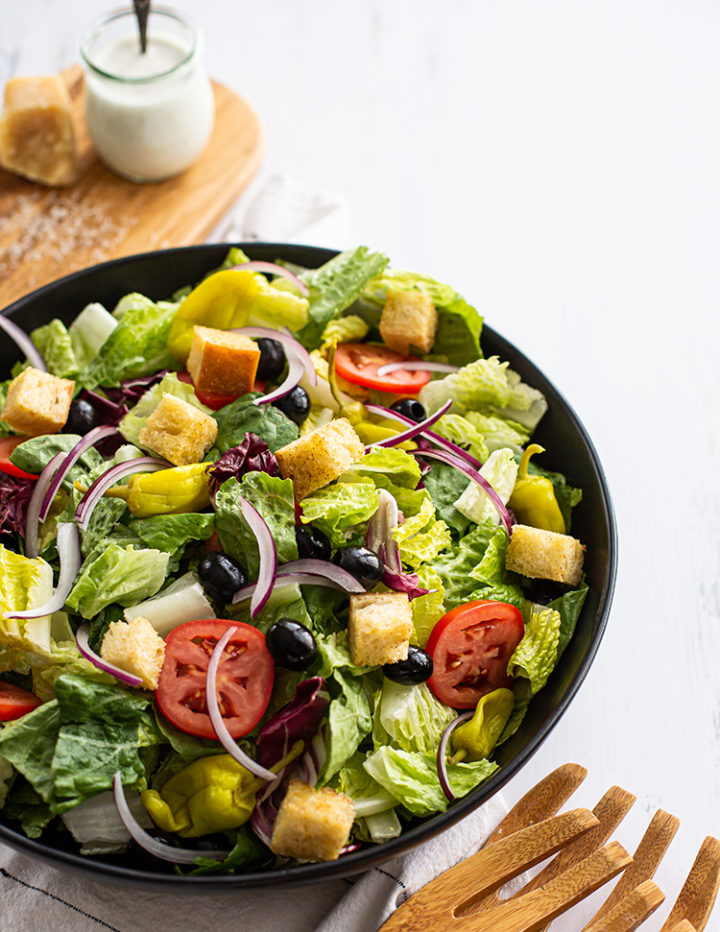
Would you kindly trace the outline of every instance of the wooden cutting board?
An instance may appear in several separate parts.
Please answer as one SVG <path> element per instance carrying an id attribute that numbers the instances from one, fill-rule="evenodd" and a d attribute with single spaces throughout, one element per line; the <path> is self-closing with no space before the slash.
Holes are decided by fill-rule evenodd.
<path id="1" fill-rule="evenodd" d="M 145 251 L 202 242 L 248 184 L 260 164 L 264 145 L 262 125 L 250 105 L 227 87 L 213 81 L 215 100 L 215 126 L 208 146 L 197 162 L 181 175 L 160 183 L 134 184 L 113 174 L 96 155 L 85 129 L 83 75 L 78 65 L 60 75 L 67 84 L 75 110 L 81 169 L 79 180 L 69 188 L 50 189 L 0 170 L 0 309 L 24 294 L 72 271 L 117 257 Z"/>

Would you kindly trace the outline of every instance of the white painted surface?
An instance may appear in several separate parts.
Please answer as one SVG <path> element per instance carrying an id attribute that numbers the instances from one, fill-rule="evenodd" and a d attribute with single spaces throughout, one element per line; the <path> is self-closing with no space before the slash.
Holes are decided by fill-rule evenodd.
<path id="1" fill-rule="evenodd" d="M 205 28 L 210 72 L 248 97 L 265 119 L 269 146 L 261 177 L 279 171 L 346 194 L 352 213 L 349 241 L 387 250 L 396 265 L 411 266 L 452 283 L 483 310 L 490 322 L 531 356 L 574 405 L 598 447 L 614 497 L 620 534 L 620 567 L 613 613 L 600 653 L 581 691 L 540 752 L 505 792 L 511 803 L 541 776 L 566 760 L 582 761 L 591 772 L 576 801 L 591 805 L 613 781 L 637 793 L 639 801 L 616 836 L 631 849 L 658 805 L 680 817 L 682 827 L 656 879 L 672 902 L 705 834 L 720 834 L 720 498 L 717 481 L 719 374 L 720 127 L 718 117 L 720 7 L 709 0 L 542 0 L 298 2 L 274 0 L 256 4 L 183 0 L 183 7 Z M 94 0 L 28 0 L 21 4 L 0 3 L 0 82 L 13 74 L 51 72 L 76 60 L 76 35 L 100 10 Z M 708 928 L 720 930 L 720 910 Z"/>

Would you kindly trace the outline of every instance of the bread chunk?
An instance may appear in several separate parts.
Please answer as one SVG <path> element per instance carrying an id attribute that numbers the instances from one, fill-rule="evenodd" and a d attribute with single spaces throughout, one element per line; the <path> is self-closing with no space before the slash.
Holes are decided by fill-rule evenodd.
<path id="1" fill-rule="evenodd" d="M 292 478 L 294 487 L 295 496 L 298 501 L 337 478 L 364 455 L 365 449 L 364 445 L 348 420 L 344 418 L 339 418 L 301 437 L 276 451 L 275 455 L 284 478 Z"/>
<path id="2" fill-rule="evenodd" d="M 7 169 L 26 178 L 52 186 L 70 185 L 75 179 L 77 172 L 76 142 L 70 100 L 65 86 L 57 75 L 38 77 L 23 77 L 11 79 L 5 87 L 5 107 L 0 120 L 0 163 Z"/>
<path id="3" fill-rule="evenodd" d="M 396 592 L 382 592 L 351 595 L 348 628 L 349 645 L 353 663 L 359 665 L 381 665 L 407 659 L 413 626 L 411 605 L 407 594 Z"/>
<path id="4" fill-rule="evenodd" d="M 140 678 L 143 686 L 149 689 L 156 689 L 164 660 L 165 650 L 165 643 L 151 623 L 146 618 L 138 617 L 129 622 L 115 621 L 110 624 L 102 642 L 100 654 L 103 659 L 125 671 Z"/>
<path id="5" fill-rule="evenodd" d="M 260 357 L 260 350 L 254 341 L 242 334 L 199 326 L 194 326 L 193 331 L 193 339 L 187 363 L 187 369 L 197 390 L 240 396 L 252 390 Z"/>
<path id="6" fill-rule="evenodd" d="M 438 322 L 438 313 L 430 297 L 419 291 L 390 291 L 387 294 L 379 325 L 380 334 L 385 343 L 390 349 L 407 356 L 413 347 L 424 353 L 430 352 L 434 343 Z"/>
<path id="7" fill-rule="evenodd" d="M 585 547 L 577 539 L 567 535 L 523 525 L 514 525 L 506 556 L 506 568 L 532 578 L 548 579 L 569 585 L 577 585 L 581 581 Z"/>
<path id="8" fill-rule="evenodd" d="M 164 393 L 162 398 L 156 409 L 148 418 L 138 437 L 141 445 L 163 457 L 176 466 L 182 466 L 200 462 L 215 441 L 218 429 L 216 420 L 192 405 L 168 393 Z"/>
<path id="9" fill-rule="evenodd" d="M 55 433 L 61 430 L 67 420 L 75 386 L 74 381 L 60 378 L 29 366 L 12 380 L 8 388 L 6 399 L 0 416 L 0 420 L 4 421 L 17 432 L 31 436 L 38 436 Z"/>
<path id="10" fill-rule="evenodd" d="M 354 802 L 348 796 L 326 787 L 315 789 L 301 781 L 294 779 L 289 782 L 287 793 L 280 806 L 273 828 L 270 847 L 275 854 L 312 861 L 327 861 L 337 859 L 342 849 L 348 841 L 355 814 Z"/>

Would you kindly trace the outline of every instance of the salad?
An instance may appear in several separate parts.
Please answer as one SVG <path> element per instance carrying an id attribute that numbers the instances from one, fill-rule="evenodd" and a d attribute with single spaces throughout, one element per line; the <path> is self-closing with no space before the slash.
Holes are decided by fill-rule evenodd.
<path id="1" fill-rule="evenodd" d="M 411 824 L 445 810 L 496 772 L 495 749 L 513 735 L 571 639 L 587 591 L 582 572 L 584 547 L 571 533 L 572 512 L 582 493 L 544 465 L 544 449 L 530 439 L 548 404 L 500 359 L 481 354 L 482 316 L 450 287 L 420 274 L 392 269 L 385 255 L 359 246 L 313 270 L 250 260 L 237 247 L 204 279 L 159 302 L 130 292 L 110 311 L 94 302 L 67 327 L 58 319 L 28 334 L 0 315 L 0 326 L 25 357 L 0 386 L 0 816 L 35 839 L 51 825 L 88 856 L 117 853 L 133 843 L 191 873 L 242 872 L 295 861 L 324 861 L 396 837 Z"/>

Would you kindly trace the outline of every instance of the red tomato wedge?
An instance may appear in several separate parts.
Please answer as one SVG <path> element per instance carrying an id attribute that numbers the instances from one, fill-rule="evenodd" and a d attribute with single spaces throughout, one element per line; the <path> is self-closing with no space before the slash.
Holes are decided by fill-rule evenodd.
<path id="1" fill-rule="evenodd" d="M 28 439 L 27 437 L 15 437 L 9 436 L 0 439 L 0 472 L 16 477 L 33 480 L 38 479 L 37 475 L 28 473 L 14 465 L 10 460 L 10 455 L 18 445 Z"/>
<path id="2" fill-rule="evenodd" d="M 433 658 L 434 671 L 427 684 L 438 699 L 455 709 L 473 709 L 482 696 L 497 688 L 510 686 L 512 678 L 507 675 L 507 666 L 511 656 L 524 634 L 524 624 L 521 611 L 509 603 L 485 600 L 477 600 L 457 607 L 446 614 L 435 624 L 425 649 Z"/>
<path id="3" fill-rule="evenodd" d="M 20 718 L 40 705 L 41 701 L 35 694 L 19 686 L 0 680 L 0 721 L 10 721 Z"/>
<path id="4" fill-rule="evenodd" d="M 240 396 L 221 393 L 199 390 L 195 387 L 195 394 L 200 402 L 213 410 L 218 410 L 235 401 Z M 178 380 L 188 384 L 193 384 L 192 379 L 188 372 L 177 372 Z M 265 386 L 265 382 L 256 380 L 253 387 L 253 391 L 264 392 Z"/>
<path id="5" fill-rule="evenodd" d="M 349 382 L 387 392 L 409 394 L 415 394 L 430 381 L 431 373 L 424 371 L 396 370 L 381 377 L 377 375 L 378 369 L 387 364 L 400 362 L 419 361 L 416 357 L 406 357 L 383 346 L 359 343 L 342 343 L 337 346 L 335 361 L 335 368 L 337 373 Z"/>
<path id="6" fill-rule="evenodd" d="M 236 629 L 222 654 L 217 673 L 217 684 L 219 707 L 232 738 L 241 737 L 252 730 L 265 712 L 271 695 L 274 677 L 274 663 L 265 643 L 265 637 L 259 630 L 247 624 L 221 619 L 189 621 L 173 629 L 165 640 L 166 648 L 164 661 L 155 695 L 159 710 L 175 727 L 198 738 L 217 739 L 209 717 L 206 700 L 206 677 L 209 660 L 218 641 L 228 628 Z"/>

